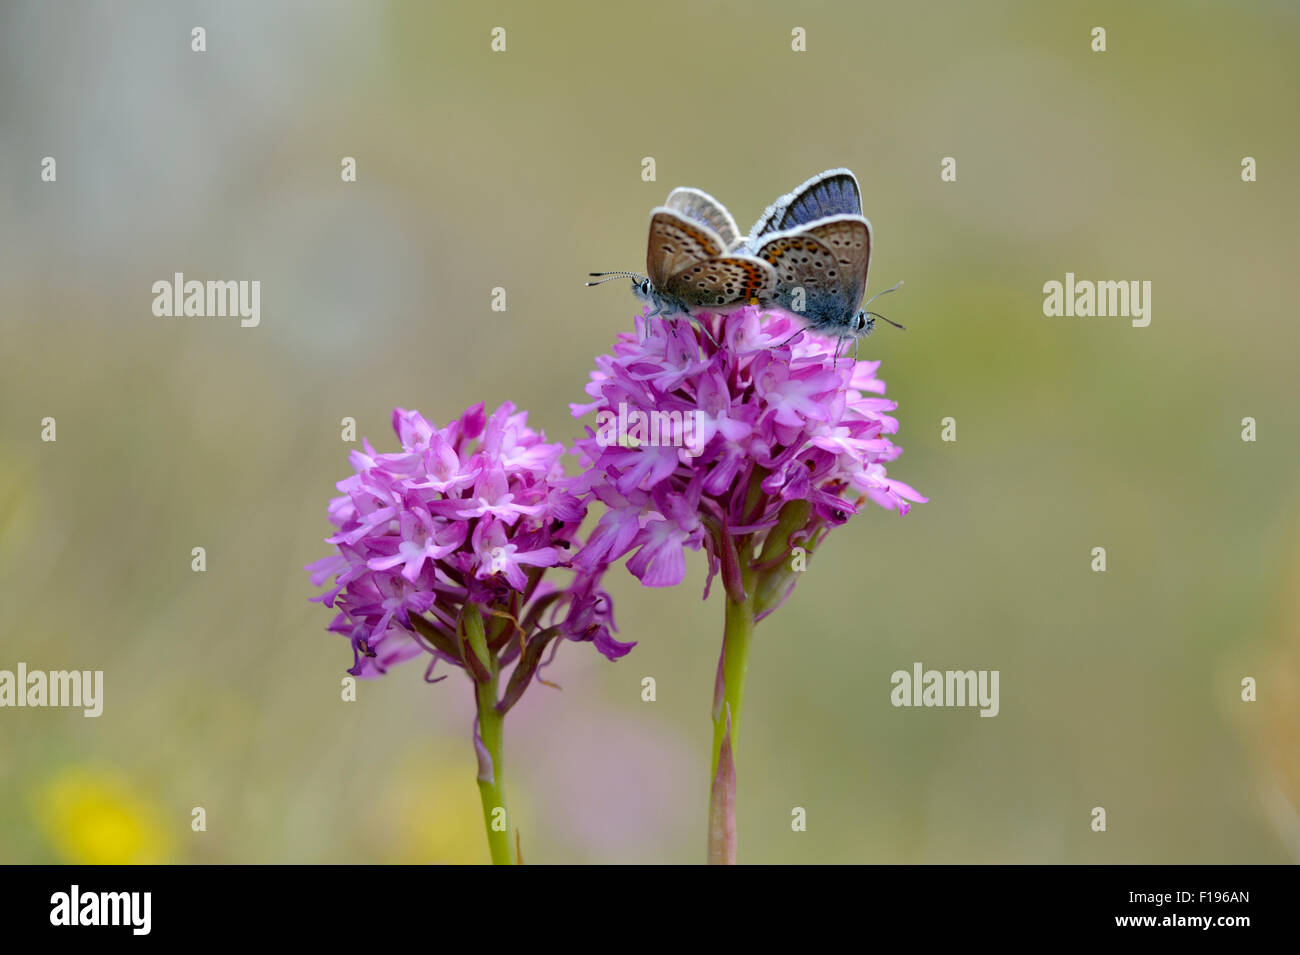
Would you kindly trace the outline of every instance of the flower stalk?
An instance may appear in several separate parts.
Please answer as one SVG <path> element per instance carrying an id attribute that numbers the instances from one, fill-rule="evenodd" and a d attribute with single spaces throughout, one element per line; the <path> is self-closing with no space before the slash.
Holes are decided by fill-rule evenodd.
<path id="1" fill-rule="evenodd" d="M 509 816 L 506 803 L 503 769 L 504 731 L 504 715 L 498 708 L 496 698 L 497 675 L 493 673 L 489 680 L 478 683 L 475 688 L 478 713 L 476 729 L 476 747 L 479 765 L 477 781 L 480 793 L 486 833 L 493 865 L 514 865 L 510 836 Z"/>
<path id="2" fill-rule="evenodd" d="M 737 546 L 724 539 L 718 546 L 725 581 L 728 563 L 735 567 L 739 586 L 724 587 L 724 633 L 718 668 L 712 717 L 714 725 L 709 818 L 708 857 L 709 864 L 735 864 L 737 860 L 737 827 L 735 817 L 736 783 L 736 757 L 739 725 L 754 634 L 758 620 L 783 603 L 793 588 L 797 571 L 793 568 L 795 548 L 803 546 L 805 561 L 813 542 L 807 539 L 812 511 L 806 501 L 791 501 L 782 507 L 777 524 L 766 533 L 757 558 L 751 557 L 756 546 L 749 535 L 740 539 Z"/>
<path id="3" fill-rule="evenodd" d="M 482 615 L 477 605 L 467 604 L 463 614 L 461 630 L 472 654 L 465 657 L 478 665 L 469 668 L 474 675 L 477 716 L 475 727 L 475 746 L 478 759 L 478 782 L 491 860 L 494 865 L 509 865 L 514 863 L 510 845 L 508 810 L 506 806 L 504 779 L 504 712 L 497 699 L 499 667 L 496 657 L 489 653 Z"/>
<path id="4" fill-rule="evenodd" d="M 752 572 L 746 573 L 741 574 L 749 579 L 744 598 L 738 601 L 728 592 L 726 596 L 724 632 L 713 711 L 714 729 L 709 820 L 708 859 L 710 864 L 735 864 L 737 860 L 737 831 L 735 815 L 736 772 L 735 751 L 755 622 Z"/>

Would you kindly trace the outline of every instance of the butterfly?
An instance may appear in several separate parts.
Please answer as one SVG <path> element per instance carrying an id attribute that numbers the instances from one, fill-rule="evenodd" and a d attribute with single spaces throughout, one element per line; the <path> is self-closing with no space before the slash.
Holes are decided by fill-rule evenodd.
<path id="1" fill-rule="evenodd" d="M 824 171 L 769 205 L 748 236 L 738 242 L 736 249 L 759 258 L 773 266 L 777 274 L 776 290 L 763 304 L 774 305 L 803 318 L 808 330 L 841 338 L 860 338 L 872 333 L 876 318 L 903 327 L 861 305 L 868 278 L 873 239 L 871 223 L 862 215 L 860 190 L 854 173 L 843 168 Z M 877 295 L 897 289 L 901 282 Z"/>
<path id="2" fill-rule="evenodd" d="M 743 241 L 733 217 L 723 205 L 701 190 L 685 187 L 672 190 L 664 206 L 652 209 L 647 246 L 647 275 L 628 272 L 591 272 L 588 287 L 622 277 L 632 279 L 634 294 L 656 308 L 651 314 L 694 316 L 695 312 L 763 302 L 775 294 L 777 282 L 776 268 L 769 262 L 743 251 L 730 251 Z"/>
<path id="3" fill-rule="evenodd" d="M 748 245 L 764 234 L 786 230 L 823 218 L 835 215 L 862 215 L 860 189 L 855 175 L 847 168 L 835 168 L 818 174 L 769 205 L 744 241 Z"/>

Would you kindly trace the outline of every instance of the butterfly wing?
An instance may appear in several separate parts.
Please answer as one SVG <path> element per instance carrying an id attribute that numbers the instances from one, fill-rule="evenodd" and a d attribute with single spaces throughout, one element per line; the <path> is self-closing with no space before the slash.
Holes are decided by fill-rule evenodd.
<path id="1" fill-rule="evenodd" d="M 830 328 L 842 323 L 847 307 L 847 296 L 839 277 L 835 254 L 817 239 L 800 230 L 771 235 L 759 250 L 757 255 L 775 269 L 777 280 L 775 292 L 769 302 L 803 318 L 811 327 Z"/>
<path id="2" fill-rule="evenodd" d="M 719 235 L 709 226 L 688 219 L 679 213 L 666 207 L 659 207 L 652 211 L 647 248 L 647 274 L 656 289 L 665 290 L 671 277 L 697 264 L 721 255 L 725 248 Z"/>
<path id="3" fill-rule="evenodd" d="M 842 331 L 849 328 L 865 290 L 871 243 L 871 225 L 864 217 L 844 215 L 824 219 L 809 226 L 771 234 L 759 249 L 758 256 L 773 266 L 777 275 L 777 287 L 771 302 L 789 312 L 801 315 L 811 327 L 821 330 Z"/>
<path id="4" fill-rule="evenodd" d="M 755 240 L 767 234 L 792 229 L 819 219 L 837 215 L 862 215 L 860 190 L 856 177 L 849 169 L 838 168 L 825 171 L 813 177 L 769 206 L 750 232 L 750 239 Z"/>
<path id="5" fill-rule="evenodd" d="M 859 215 L 837 215 L 817 221 L 805 227 L 806 233 L 820 242 L 834 254 L 837 265 L 835 278 L 839 279 L 845 294 L 846 311 L 850 317 L 858 310 L 867 285 L 873 237 L 870 221 Z"/>
<path id="6" fill-rule="evenodd" d="M 678 187 L 670 193 L 665 204 L 666 208 L 679 213 L 689 219 L 707 226 L 715 232 L 722 241 L 724 248 L 730 248 L 738 243 L 741 238 L 738 227 L 733 216 L 720 202 L 701 190 L 690 187 Z"/>
<path id="7" fill-rule="evenodd" d="M 776 270 L 767 261 L 747 255 L 725 255 L 694 263 L 671 276 L 663 289 L 667 294 L 690 306 L 706 308 L 717 308 L 757 301 L 769 301 L 775 292 L 777 284 Z"/>

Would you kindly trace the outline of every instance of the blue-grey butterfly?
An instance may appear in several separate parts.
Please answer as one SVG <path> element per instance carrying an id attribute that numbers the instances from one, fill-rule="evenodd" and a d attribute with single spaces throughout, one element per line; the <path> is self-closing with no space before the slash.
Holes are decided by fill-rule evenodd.
<path id="1" fill-rule="evenodd" d="M 770 299 L 776 288 L 776 271 L 769 262 L 745 252 L 727 251 L 741 240 L 734 218 L 719 202 L 700 190 L 679 187 L 670 194 L 666 205 L 652 210 L 647 247 L 647 275 L 627 272 L 591 273 L 589 286 L 622 277 L 631 278 L 635 295 L 655 306 L 654 314 L 681 314 L 693 317 L 694 311 L 718 309 Z"/>
<path id="2" fill-rule="evenodd" d="M 753 228 L 743 244 L 755 249 L 754 239 L 768 233 L 786 230 L 834 215 L 863 215 L 858 180 L 849 169 L 837 168 L 825 171 L 811 178 L 792 191 L 780 197 L 768 207 Z"/>
<path id="3" fill-rule="evenodd" d="M 873 240 L 871 223 L 861 214 L 860 190 L 855 176 L 848 169 L 832 169 L 817 175 L 769 206 L 747 237 L 738 244 L 738 250 L 750 253 L 771 264 L 777 271 L 777 288 L 765 302 L 802 317 L 810 330 L 840 338 L 858 338 L 872 333 L 876 318 L 903 327 L 861 305 L 867 284 Z"/>

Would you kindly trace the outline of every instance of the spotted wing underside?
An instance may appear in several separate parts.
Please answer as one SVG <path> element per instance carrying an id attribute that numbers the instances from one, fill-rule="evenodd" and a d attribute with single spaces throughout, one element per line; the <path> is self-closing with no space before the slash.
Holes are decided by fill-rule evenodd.
<path id="1" fill-rule="evenodd" d="M 771 234 L 758 250 L 758 257 L 769 263 L 776 271 L 777 285 L 771 303 L 804 317 L 813 327 L 843 329 L 849 327 L 865 291 L 871 244 L 871 224 L 862 216 L 833 216 L 810 226 Z"/>
<path id="2" fill-rule="evenodd" d="M 663 289 L 673 275 L 696 264 L 723 254 L 725 247 L 715 231 L 702 223 L 694 222 L 665 206 L 652 211 L 647 249 L 647 274 L 656 288 Z"/>
<path id="3" fill-rule="evenodd" d="M 693 265 L 673 275 L 664 289 L 668 294 L 693 306 L 711 308 L 768 301 L 774 293 L 776 286 L 776 273 L 772 266 L 764 260 L 744 255 L 730 255 L 713 258 Z"/>
<path id="4" fill-rule="evenodd" d="M 770 297 L 775 288 L 775 273 L 767 262 L 752 256 L 725 254 L 722 238 L 712 229 L 663 206 L 652 213 L 647 255 L 647 271 L 655 288 L 689 306 L 716 308 Z"/>

